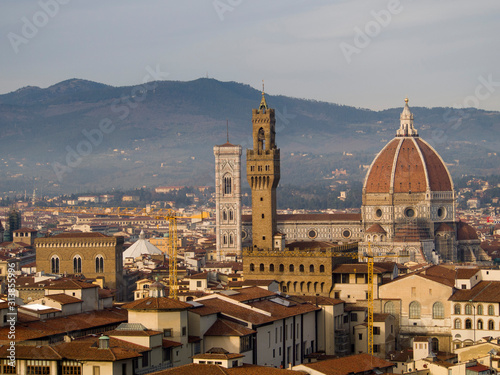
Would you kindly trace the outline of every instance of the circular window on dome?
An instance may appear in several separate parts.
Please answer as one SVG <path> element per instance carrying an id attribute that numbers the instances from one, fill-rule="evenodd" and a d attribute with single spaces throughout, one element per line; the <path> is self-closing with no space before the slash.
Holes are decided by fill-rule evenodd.
<path id="1" fill-rule="evenodd" d="M 382 217 L 382 213 L 383 214 L 381 209 L 377 209 L 375 213 L 375 215 L 377 218 L 381 218 Z"/>
<path id="2" fill-rule="evenodd" d="M 242 230 L 241 235 L 242 239 L 245 239 L 247 236 L 247 232 L 244 230 Z"/>
<path id="3" fill-rule="evenodd" d="M 446 215 L 446 209 L 444 207 L 440 207 L 439 209 L 438 207 L 437 214 L 439 218 L 444 218 Z"/>
<path id="4" fill-rule="evenodd" d="M 405 211 L 405 216 L 409 218 L 411 218 L 415 216 L 415 212 L 413 208 L 407 208 Z"/>
<path id="5" fill-rule="evenodd" d="M 352 234 L 350 230 L 346 229 L 342 231 L 342 237 L 346 238 L 350 238 Z"/>
<path id="6" fill-rule="evenodd" d="M 308 237 L 312 239 L 316 238 L 318 234 L 317 230 L 315 229 L 310 229 L 308 232 Z"/>

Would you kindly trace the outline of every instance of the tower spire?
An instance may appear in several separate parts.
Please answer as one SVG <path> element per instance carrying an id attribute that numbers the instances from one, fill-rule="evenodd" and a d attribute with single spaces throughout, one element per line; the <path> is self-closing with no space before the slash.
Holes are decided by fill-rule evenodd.
<path id="1" fill-rule="evenodd" d="M 259 108 L 259 111 L 263 110 L 267 110 L 268 108 L 265 97 L 264 82 L 264 80 L 262 80 L 262 97 Z"/>

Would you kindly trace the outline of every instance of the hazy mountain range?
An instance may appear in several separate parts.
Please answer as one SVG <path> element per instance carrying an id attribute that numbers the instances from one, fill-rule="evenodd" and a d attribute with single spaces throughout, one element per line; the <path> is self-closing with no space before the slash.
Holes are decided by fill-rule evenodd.
<path id="1" fill-rule="evenodd" d="M 151 82 L 141 86 L 115 87 L 78 79 L 70 79 L 47 88 L 27 87 L 0 96 L 0 147 L 2 151 L 0 165 L 3 178 L 0 184 L 0 191 L 32 191 L 34 187 L 43 192 L 71 192 L 101 191 L 112 188 L 125 189 L 145 186 L 152 187 L 166 185 L 213 185 L 214 166 L 213 145 L 226 143 L 226 119 L 229 124 L 229 141 L 234 144 L 241 144 L 244 149 L 251 147 L 251 110 L 260 104 L 261 93 L 247 85 L 234 82 L 222 82 L 212 79 L 200 79 L 188 82 L 164 81 Z M 266 95 L 267 103 L 277 112 L 277 143 L 282 155 L 282 184 L 299 185 L 331 182 L 332 170 L 344 168 L 352 178 L 361 180 L 365 173 L 363 166 L 369 165 L 374 156 L 395 134 L 404 102 L 404 97 L 391 109 L 377 111 L 303 99 Z M 415 116 L 415 125 L 422 137 L 434 146 L 448 164 L 453 175 L 500 173 L 500 136 L 500 113 L 473 109 L 429 108 L 413 107 L 410 96 L 410 106 Z M 243 150 L 242 163 L 246 159 Z"/>

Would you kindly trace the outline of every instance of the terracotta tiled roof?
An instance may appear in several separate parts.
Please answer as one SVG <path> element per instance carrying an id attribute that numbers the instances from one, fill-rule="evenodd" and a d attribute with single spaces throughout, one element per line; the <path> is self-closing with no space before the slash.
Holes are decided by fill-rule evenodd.
<path id="1" fill-rule="evenodd" d="M 115 330 L 105 332 L 108 337 L 114 336 L 119 337 L 124 336 L 128 337 L 139 336 L 147 337 L 156 335 L 161 334 L 162 334 L 162 332 L 153 330 L 145 329 L 147 330 Z"/>
<path id="2" fill-rule="evenodd" d="M 81 299 L 61 293 L 62 294 L 57 294 L 47 295 L 43 298 L 47 298 L 59 303 L 62 305 L 69 304 L 77 303 L 81 303 L 83 302 Z"/>
<path id="3" fill-rule="evenodd" d="M 302 250 L 319 249 L 317 248 L 324 249 L 328 249 L 336 247 L 340 245 L 329 242 L 323 241 L 294 241 L 296 242 L 287 243 L 286 248 L 290 250 Z"/>
<path id="4" fill-rule="evenodd" d="M 242 325 L 223 319 L 219 319 L 205 332 L 205 336 L 244 336 L 255 333 L 257 332 Z"/>
<path id="5" fill-rule="evenodd" d="M 37 346 L 16 344 L 15 353 L 16 359 L 28 359 L 51 360 L 59 360 L 63 357 L 51 346 L 47 345 L 41 346 Z M 7 358 L 9 355 L 8 348 L 9 350 L 9 345 L 0 345 L 0 358 Z"/>
<path id="6" fill-rule="evenodd" d="M 49 319 L 42 321 L 37 320 L 19 324 L 16 325 L 16 334 L 15 341 L 33 340 L 67 333 L 77 330 L 83 330 L 95 327 L 101 327 L 113 324 L 127 322 L 128 314 L 126 310 L 117 308 L 112 308 L 96 311 Z M 2 327 L 0 330 L 0 341 L 7 337 L 9 327 Z"/>
<path id="7" fill-rule="evenodd" d="M 109 339 L 109 349 L 100 349 L 98 344 L 99 338 L 97 337 L 81 339 L 66 343 L 61 343 L 52 347 L 64 358 L 82 361 L 117 361 L 125 359 L 140 357 L 141 353 L 149 351 L 149 348 L 126 341 L 114 338 Z"/>
<path id="8" fill-rule="evenodd" d="M 479 270 L 479 268 L 475 267 L 473 268 L 457 268 L 456 271 L 456 278 L 459 279 L 469 279 L 475 275 Z"/>
<path id="9" fill-rule="evenodd" d="M 346 302 L 344 301 L 339 299 L 335 299 L 327 297 L 317 296 L 302 296 L 298 297 L 293 297 L 294 300 L 300 299 L 310 303 L 314 305 L 322 306 L 325 305 L 336 305 L 341 304 Z"/>
<path id="10" fill-rule="evenodd" d="M 241 281 L 241 285 L 244 286 L 268 286 L 272 284 L 275 280 L 263 280 L 255 279 L 253 280 L 247 280 Z M 242 275 L 237 274 L 233 276 L 237 276 L 239 277 Z M 235 282 L 233 283 L 238 283 L 236 282 Z"/>
<path id="11" fill-rule="evenodd" d="M 182 343 L 176 342 L 177 341 L 170 340 L 163 338 L 162 341 L 162 347 L 164 348 L 177 347 L 182 346 Z"/>
<path id="12" fill-rule="evenodd" d="M 367 372 L 377 368 L 382 370 L 391 368 L 394 364 L 385 360 L 366 354 L 358 354 L 345 357 L 307 364 L 303 364 L 303 366 L 327 375 L 346 375 L 350 373 L 358 374 Z"/>
<path id="13" fill-rule="evenodd" d="M 285 214 L 277 215 L 277 222 L 288 222 L 292 221 L 303 222 L 303 221 L 308 222 L 320 222 L 324 221 L 328 222 L 333 221 L 361 221 L 362 219 L 361 214 L 341 213 L 335 214 Z M 242 215 L 242 222 L 252 222 L 252 215 Z"/>
<path id="14" fill-rule="evenodd" d="M 62 278 L 64 279 L 52 280 L 51 279 L 50 283 L 46 284 L 45 289 L 56 290 L 60 289 L 64 290 L 71 289 L 82 289 L 95 288 L 99 288 L 98 285 L 81 281 L 72 279 L 66 279 Z"/>
<path id="15" fill-rule="evenodd" d="M 129 310 L 184 310 L 192 307 L 192 305 L 184 302 L 175 300 L 167 297 L 148 297 L 150 298 L 139 299 L 135 301 L 125 304 L 122 307 Z"/>
<path id="16" fill-rule="evenodd" d="M 191 276 L 190 279 L 205 279 L 205 281 L 208 277 L 208 272 L 202 272 L 204 273 L 199 273 Z"/>
<path id="17" fill-rule="evenodd" d="M 286 369 L 279 369 L 265 366 L 249 365 L 245 364 L 241 366 L 228 369 L 217 365 L 207 364 L 189 364 L 187 365 L 181 366 L 157 372 L 151 373 L 151 375 L 191 375 L 195 374 L 212 375 L 305 375 L 306 373 L 302 371 L 294 371 Z"/>
<path id="18" fill-rule="evenodd" d="M 233 294 L 226 296 L 237 301 L 243 302 L 257 299 L 268 298 L 275 295 L 277 293 L 272 292 L 256 286 L 250 287 L 239 289 L 236 294 Z"/>
<path id="19" fill-rule="evenodd" d="M 244 357 L 244 355 L 235 353 L 222 354 L 218 354 L 207 353 L 203 354 L 200 354 L 192 356 L 191 358 L 196 359 L 201 359 L 216 360 L 214 359 L 228 360 L 233 359 L 240 358 Z"/>
<path id="20" fill-rule="evenodd" d="M 470 289 L 460 289 L 455 292 L 449 299 L 451 301 L 460 301 L 467 302 L 472 300 L 472 302 L 483 302 L 500 303 L 500 281 L 482 281 Z"/>
<path id="21" fill-rule="evenodd" d="M 32 232 L 37 232 L 37 230 L 30 228 L 27 227 L 23 227 L 19 229 L 13 231 L 13 233 L 28 232 L 34 233 Z"/>
<path id="22" fill-rule="evenodd" d="M 333 272 L 334 274 L 345 273 L 368 273 L 368 267 L 367 263 L 356 263 L 354 264 L 342 264 L 334 266 Z M 392 272 L 392 268 L 388 269 L 387 267 L 383 267 L 376 264 L 374 264 L 373 271 L 376 274 Z M 388 263 L 391 264 L 393 268 L 395 263 Z"/>
<path id="23" fill-rule="evenodd" d="M 368 233 L 382 233 L 386 234 L 387 233 L 381 225 L 377 223 L 373 225 L 365 231 Z"/>

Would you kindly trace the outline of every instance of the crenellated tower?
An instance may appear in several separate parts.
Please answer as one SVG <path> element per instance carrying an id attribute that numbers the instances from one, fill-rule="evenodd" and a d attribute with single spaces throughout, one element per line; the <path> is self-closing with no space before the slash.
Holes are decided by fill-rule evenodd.
<path id="1" fill-rule="evenodd" d="M 276 191 L 280 178 L 280 150 L 276 147 L 275 140 L 275 110 L 268 108 L 265 97 L 264 88 L 262 94 L 262 98 L 258 109 L 252 109 L 253 141 L 253 149 L 247 149 L 247 179 L 252 191 L 252 231 L 253 247 L 258 249 L 271 250 L 275 247 L 273 238 L 277 231 L 276 226 Z"/>

